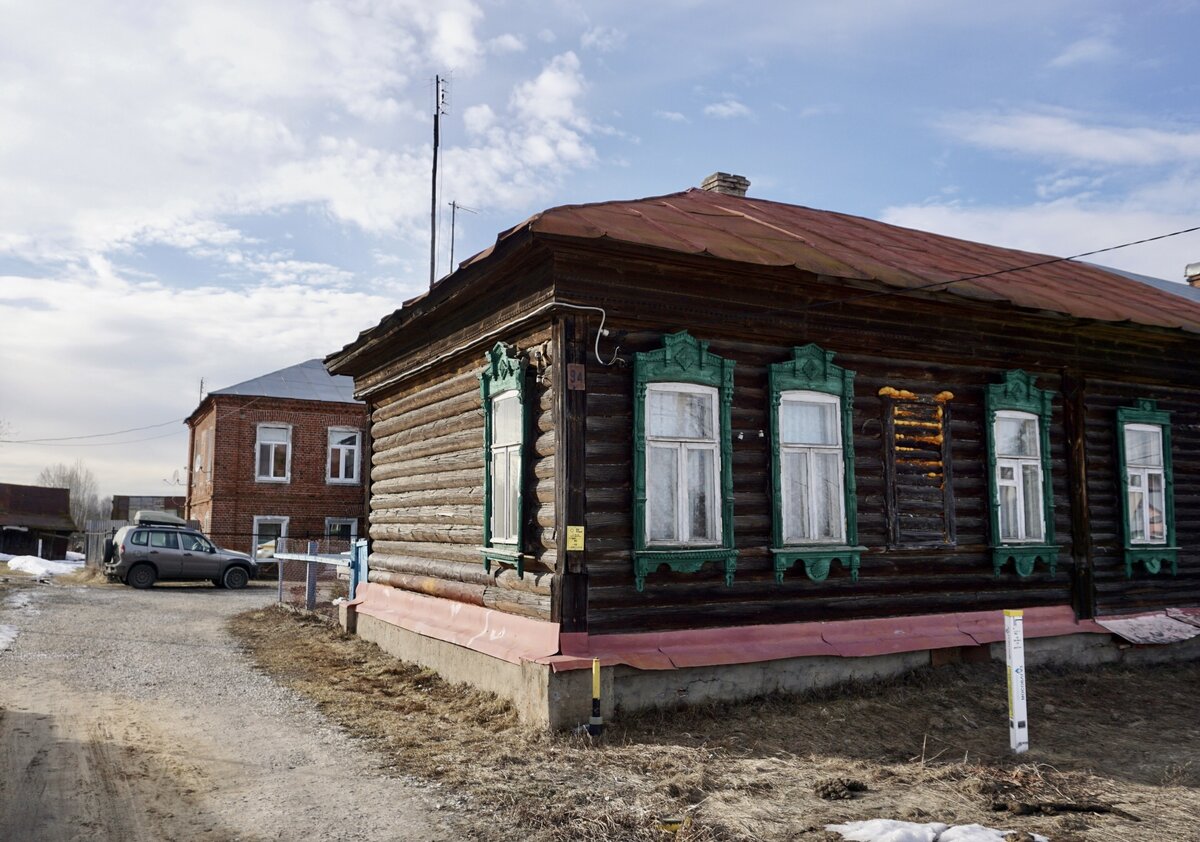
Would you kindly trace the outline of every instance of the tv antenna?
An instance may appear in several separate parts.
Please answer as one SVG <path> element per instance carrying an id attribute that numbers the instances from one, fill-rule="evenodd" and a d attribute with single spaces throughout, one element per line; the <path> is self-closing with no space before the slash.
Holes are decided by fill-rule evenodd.
<path id="1" fill-rule="evenodd" d="M 467 207 L 452 200 L 449 204 L 452 210 L 451 225 L 450 264 L 449 270 L 452 274 L 455 268 L 454 258 L 455 242 L 456 220 L 456 214 L 458 209 L 474 214 L 479 214 L 478 210 Z"/>
<path id="2" fill-rule="evenodd" d="M 447 81 L 439 75 L 435 77 L 433 117 L 433 138 L 432 161 L 431 194 L 431 237 L 430 260 L 430 288 L 434 285 L 436 274 L 437 213 L 437 178 L 438 156 L 440 141 L 440 117 L 445 113 L 447 93 L 446 89 Z"/>

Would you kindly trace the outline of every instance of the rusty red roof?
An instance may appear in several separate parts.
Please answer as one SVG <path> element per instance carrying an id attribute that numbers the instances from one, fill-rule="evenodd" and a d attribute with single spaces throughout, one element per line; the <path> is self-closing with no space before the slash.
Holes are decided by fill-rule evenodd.
<path id="1" fill-rule="evenodd" d="M 734 196 L 692 188 L 684 192 L 642 199 L 556 207 L 542 212 L 498 236 L 496 245 L 462 263 L 463 267 L 478 263 L 523 232 L 581 239 L 605 239 L 675 252 L 767 266 L 788 266 L 823 275 L 881 283 L 897 289 L 911 289 L 940 282 L 959 281 L 936 289 L 975 300 L 1005 301 L 1018 306 L 1096 320 L 1142 324 L 1200 332 L 1200 304 L 1090 264 L 1059 260 L 1052 256 L 999 247 L 906 228 L 856 216 L 747 197 Z"/>

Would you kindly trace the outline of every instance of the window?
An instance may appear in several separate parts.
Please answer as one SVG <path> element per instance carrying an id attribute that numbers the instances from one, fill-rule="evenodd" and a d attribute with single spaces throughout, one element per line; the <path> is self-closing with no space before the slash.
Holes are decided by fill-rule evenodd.
<path id="1" fill-rule="evenodd" d="M 202 537 L 186 533 L 180 533 L 179 538 L 183 551 L 191 551 L 208 553 L 213 550 L 212 546 L 207 540 Z"/>
<path id="2" fill-rule="evenodd" d="M 342 542 L 351 543 L 355 540 L 357 531 L 357 519 L 351 518 L 325 518 L 325 534 L 327 538 Z"/>
<path id="3" fill-rule="evenodd" d="M 862 547 L 858 547 L 851 418 L 854 373 L 832 363 L 833 353 L 812 344 L 792 349 L 792 359 L 771 365 L 769 375 L 771 409 L 773 513 L 773 553 L 776 581 L 782 582 L 785 572 L 800 560 L 809 579 L 825 581 L 835 561 L 848 569 L 853 582 L 857 580 Z"/>
<path id="4" fill-rule="evenodd" d="M 1143 399 L 1134 407 L 1118 408 L 1118 449 L 1121 470 L 1125 569 L 1127 578 L 1132 578 L 1135 565 L 1140 564 L 1150 573 L 1157 573 L 1167 566 L 1174 576 L 1177 572 L 1178 549 L 1175 545 L 1175 531 L 1173 497 L 1173 478 L 1170 441 L 1170 413 L 1158 410 L 1156 401 Z"/>
<path id="5" fill-rule="evenodd" d="M 361 431 L 331 427 L 328 432 L 327 482 L 338 483 L 355 484 L 359 482 L 359 455 L 361 447 Z"/>
<path id="6" fill-rule="evenodd" d="M 144 531 L 137 531 L 130 537 L 130 542 L 135 545 L 142 546 L 146 546 L 148 542 L 148 533 Z"/>
<path id="7" fill-rule="evenodd" d="M 525 432 L 527 427 L 525 397 L 525 374 L 527 361 L 502 343 L 497 343 L 486 356 L 487 366 L 480 376 L 482 402 L 484 410 L 484 488 L 484 545 L 482 552 L 485 570 L 490 571 L 493 562 L 514 565 L 522 578 L 525 558 L 522 552 L 523 492 L 525 477 Z"/>
<path id="8" fill-rule="evenodd" d="M 677 572 L 696 572 L 709 562 L 721 562 L 727 584 L 731 584 L 738 556 L 733 541 L 732 461 L 730 423 L 734 363 L 707 352 L 707 342 L 698 342 L 685 331 L 664 337 L 663 350 L 635 354 L 634 459 L 634 569 L 637 589 L 643 590 L 646 575 L 664 565 Z"/>
<path id="9" fill-rule="evenodd" d="M 167 549 L 179 549 L 176 533 L 155 531 L 150 533 L 149 546 L 156 548 Z"/>
<path id="10" fill-rule="evenodd" d="M 1039 419 L 1031 413 L 1005 411 L 997 413 L 994 423 L 994 435 L 996 458 L 996 481 L 999 498 L 999 533 L 1003 542 L 1039 542 L 1044 540 L 1044 522 L 1041 463 L 1039 448 Z"/>
<path id="11" fill-rule="evenodd" d="M 278 425 L 260 424 L 257 429 L 257 440 L 256 444 L 257 456 L 256 477 L 257 481 L 272 482 L 290 482 L 291 427 L 286 425 Z"/>
<path id="12" fill-rule="evenodd" d="M 253 516 L 253 534 L 250 555 L 257 559 L 274 557 L 275 552 L 285 552 L 286 548 L 282 544 L 287 535 L 289 518 L 282 516 Z"/>
<path id="13" fill-rule="evenodd" d="M 993 568 L 997 577 L 1008 562 L 1012 561 L 1017 574 L 1022 577 L 1030 576 L 1040 560 L 1053 575 L 1056 571 L 1057 548 L 1054 544 L 1053 499 L 1050 481 L 1049 426 L 1053 393 L 1036 387 L 1034 378 L 1020 370 L 1007 372 L 1003 383 L 988 386 L 986 392 Z"/>

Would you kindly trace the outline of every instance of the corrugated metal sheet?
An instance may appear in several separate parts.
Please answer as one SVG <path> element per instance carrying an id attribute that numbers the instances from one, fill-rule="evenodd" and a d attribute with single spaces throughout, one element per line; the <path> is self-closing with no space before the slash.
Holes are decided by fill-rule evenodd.
<path id="1" fill-rule="evenodd" d="M 950 294 L 985 301 L 1005 301 L 1021 307 L 1110 322 L 1128 322 L 1200 332 L 1200 303 L 1091 264 L 1061 261 L 1038 266 L 1054 257 L 962 240 L 829 211 L 692 189 L 661 197 L 552 208 L 499 235 L 496 245 L 463 263 L 464 267 L 484 260 L 508 240 L 524 232 L 582 239 L 601 239 L 764 266 L 792 266 L 805 271 L 854 280 L 874 280 L 894 288 L 907 289 L 972 276 L 1003 272 L 992 277 L 960 281 L 944 288 Z"/>
<path id="2" fill-rule="evenodd" d="M 215 395 L 263 396 L 267 397 L 347 403 L 361 403 L 355 399 L 353 377 L 329 374 L 321 360 L 313 359 L 238 384 L 210 392 Z"/>

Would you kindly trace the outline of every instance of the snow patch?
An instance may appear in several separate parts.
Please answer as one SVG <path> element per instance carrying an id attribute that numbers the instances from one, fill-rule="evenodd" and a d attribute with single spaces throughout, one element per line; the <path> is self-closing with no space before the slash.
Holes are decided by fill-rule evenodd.
<path id="1" fill-rule="evenodd" d="M 951 826 L 939 822 L 917 823 L 885 819 L 875 819 L 826 826 L 826 830 L 838 833 L 851 842 L 1007 842 L 1017 831 L 996 830 L 976 824 Z M 1046 837 L 1034 834 L 1036 842 L 1049 842 Z"/>
<path id="2" fill-rule="evenodd" d="M 86 558 L 85 554 L 68 550 L 65 555 L 65 560 L 83 562 Z"/>
<path id="3" fill-rule="evenodd" d="M 84 565 L 79 561 L 50 561 L 33 556 L 17 556 L 6 559 L 9 570 L 22 571 L 35 576 L 51 576 L 67 574 L 80 569 Z"/>
<path id="4" fill-rule="evenodd" d="M 18 633 L 15 627 L 8 625 L 0 625 L 0 652 L 6 651 L 16 638 Z"/>
<path id="5" fill-rule="evenodd" d="M 24 608 L 30 605 L 32 601 L 32 595 L 27 591 L 18 591 L 4 600 L 3 607 L 10 610 L 16 610 Z"/>

